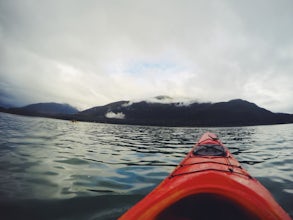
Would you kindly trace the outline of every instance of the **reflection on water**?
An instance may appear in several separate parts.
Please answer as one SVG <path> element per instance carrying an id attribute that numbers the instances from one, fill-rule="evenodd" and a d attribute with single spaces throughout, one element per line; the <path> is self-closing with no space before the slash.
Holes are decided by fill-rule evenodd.
<path id="1" fill-rule="evenodd" d="M 249 127 L 209 128 L 179 128 L 136 126 L 116 125 L 85 123 L 74 123 L 66 121 L 16 116 L 0 113 L 0 213 L 5 214 L 8 219 L 17 219 L 24 215 L 31 219 L 114 219 L 146 194 L 168 175 L 183 158 L 202 134 L 207 131 L 217 133 L 223 142 L 250 173 L 257 178 L 269 189 L 280 204 L 292 215 L 293 199 L 293 160 L 292 156 L 293 146 L 293 125 L 284 125 Z M 13 212 L 16 208 L 20 212 Z"/>

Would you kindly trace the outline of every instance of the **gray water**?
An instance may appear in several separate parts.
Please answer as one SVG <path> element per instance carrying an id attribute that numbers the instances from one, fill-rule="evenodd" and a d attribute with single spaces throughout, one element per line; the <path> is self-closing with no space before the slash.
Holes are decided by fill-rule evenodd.
<path id="1" fill-rule="evenodd" d="M 180 128 L 137 126 L 117 125 L 65 121 L 42 118 L 25 117 L 0 113 L 0 219 L 115 219 L 149 192 L 170 173 L 183 158 L 202 134 L 207 131 L 216 133 L 244 167 L 266 187 L 273 195 L 276 201 L 293 217 L 293 124 L 286 125 L 216 128 Z"/>

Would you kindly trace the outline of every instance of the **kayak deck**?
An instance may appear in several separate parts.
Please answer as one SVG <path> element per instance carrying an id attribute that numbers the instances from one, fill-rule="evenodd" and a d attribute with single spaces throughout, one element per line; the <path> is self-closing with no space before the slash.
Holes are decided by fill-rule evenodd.
<path id="1" fill-rule="evenodd" d="M 256 179 L 251 176 L 231 154 L 227 148 L 218 140 L 217 136 L 211 133 L 205 133 L 194 147 L 183 160 L 165 180 L 143 199 L 122 216 L 121 220 L 141 219 L 174 220 L 209 219 L 290 219 L 286 212 L 278 205 L 271 195 Z"/>

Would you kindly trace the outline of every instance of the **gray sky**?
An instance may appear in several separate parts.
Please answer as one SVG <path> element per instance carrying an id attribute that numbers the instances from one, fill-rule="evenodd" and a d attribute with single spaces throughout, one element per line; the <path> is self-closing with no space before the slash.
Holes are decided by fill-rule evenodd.
<path id="1" fill-rule="evenodd" d="M 243 1 L 225 0 L 203 1 L 193 0 L 142 0 L 104 0 L 98 1 L 80 0 L 0 0 L 0 101 L 21 105 L 50 101 L 68 103 L 82 109 L 120 100 L 134 100 L 161 95 L 168 95 L 174 97 L 186 97 L 202 101 L 226 101 L 231 99 L 240 98 L 253 102 L 272 111 L 293 113 L 293 0 L 247 0 Z"/>

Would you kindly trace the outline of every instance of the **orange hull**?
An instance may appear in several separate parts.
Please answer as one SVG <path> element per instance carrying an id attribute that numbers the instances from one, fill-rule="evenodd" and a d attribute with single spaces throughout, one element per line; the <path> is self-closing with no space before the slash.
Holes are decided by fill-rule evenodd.
<path id="1" fill-rule="evenodd" d="M 123 215 L 119 220 L 137 220 L 142 219 L 146 220 L 157 219 L 177 220 L 200 219 L 276 219 L 283 220 L 290 219 L 289 215 L 281 208 L 264 186 L 263 186 L 247 172 L 222 144 L 214 134 L 210 133 L 205 133 L 199 141 L 186 157 L 165 180 L 143 199 L 134 206 Z"/>

